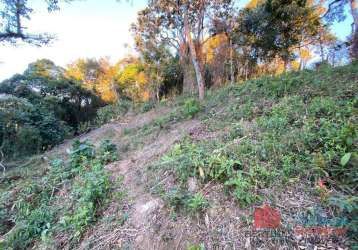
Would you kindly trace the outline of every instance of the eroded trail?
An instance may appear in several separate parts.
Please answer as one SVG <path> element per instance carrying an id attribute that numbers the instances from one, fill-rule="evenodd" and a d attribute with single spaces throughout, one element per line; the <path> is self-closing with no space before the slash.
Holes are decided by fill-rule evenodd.
<path id="1" fill-rule="evenodd" d="M 107 168 L 112 174 L 113 180 L 123 178 L 121 185 L 126 193 L 126 197 L 124 202 L 114 199 L 104 213 L 102 217 L 107 217 L 122 210 L 126 219 L 118 224 L 110 224 L 107 220 L 100 221 L 89 230 L 79 246 L 79 250 L 88 248 L 95 249 L 113 249 L 113 247 L 121 247 L 125 246 L 135 249 L 158 249 L 158 239 L 152 237 L 151 221 L 154 213 L 164 206 L 164 202 L 160 198 L 154 197 L 150 194 L 146 188 L 146 184 L 143 178 L 146 166 L 164 154 L 173 144 L 181 139 L 185 136 L 193 129 L 200 126 L 200 122 L 196 120 L 189 120 L 172 125 L 169 129 L 161 130 L 156 138 L 152 138 L 152 141 L 147 141 L 144 147 L 127 153 L 125 159 L 108 165 Z M 131 127 L 139 124 L 144 125 L 143 120 L 136 120 L 129 123 Z M 119 137 L 114 140 L 120 141 Z M 121 128 L 128 128 L 128 125 Z M 118 220 L 118 217 L 113 220 Z"/>
<path id="2" fill-rule="evenodd" d="M 90 141 L 96 145 L 100 143 L 104 139 L 110 139 L 116 144 L 120 143 L 122 137 L 122 133 L 124 129 L 133 129 L 138 128 L 146 124 L 148 124 L 157 118 L 166 114 L 170 112 L 171 109 L 168 107 L 161 107 L 163 108 L 155 109 L 143 114 L 130 114 L 126 115 L 123 119 L 116 121 L 111 122 L 104 125 L 85 134 L 81 135 L 76 138 L 82 141 L 86 140 Z M 66 156 L 66 149 L 70 148 L 73 141 L 73 139 L 71 139 L 58 146 L 46 153 L 46 155 L 51 156 L 56 155 Z"/>
<path id="3" fill-rule="evenodd" d="M 123 121 L 113 122 L 80 137 L 81 140 L 89 140 L 95 144 L 99 144 L 102 139 L 109 139 L 120 148 L 128 142 L 131 146 L 120 153 L 121 160 L 107 165 L 106 169 L 110 172 L 113 185 L 113 195 L 109 203 L 103 204 L 100 212 L 98 221 L 88 229 L 77 246 L 77 249 L 138 249 L 142 250 L 155 249 L 187 249 L 192 246 L 200 246 L 204 241 L 206 249 L 298 249 L 298 244 L 291 239 L 289 243 L 263 240 L 259 237 L 253 241 L 250 235 L 252 231 L 250 219 L 251 209 L 242 209 L 232 197 L 225 195 L 225 186 L 216 182 L 201 183 L 197 182 L 191 192 L 203 193 L 211 206 L 201 214 L 191 215 L 173 214 L 166 198 L 158 194 L 155 189 L 160 187 L 161 191 L 164 195 L 177 188 L 177 180 L 171 169 L 151 169 L 152 165 L 158 164 L 158 160 L 177 142 L 188 136 L 191 140 L 206 142 L 213 140 L 228 133 L 226 128 L 210 131 L 203 122 L 196 119 L 171 122 L 163 128 L 159 121 L 171 111 L 165 108 L 134 116 L 129 116 Z M 304 184 L 286 188 L 284 192 L 270 188 L 263 190 L 268 197 L 272 194 L 278 194 L 273 198 L 277 207 L 281 208 L 282 217 L 287 221 L 291 221 L 290 212 L 298 210 L 303 206 L 310 206 L 315 203 L 312 199 L 301 199 L 305 197 Z M 240 126 L 244 129 L 244 134 L 228 144 L 240 144 L 242 139 L 252 134 L 252 123 L 241 122 Z M 64 153 L 69 144 L 65 143 L 51 154 Z M 186 186 L 191 189 L 189 181 Z"/>

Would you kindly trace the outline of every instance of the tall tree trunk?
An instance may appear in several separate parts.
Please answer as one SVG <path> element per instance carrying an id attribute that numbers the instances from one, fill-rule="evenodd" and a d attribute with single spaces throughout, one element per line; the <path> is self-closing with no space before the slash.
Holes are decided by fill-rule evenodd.
<path id="1" fill-rule="evenodd" d="M 194 68 L 198 87 L 199 97 L 200 100 L 203 100 L 205 95 L 205 86 L 203 74 L 201 65 L 197 55 L 195 45 L 192 39 L 191 34 L 191 30 L 189 26 L 188 15 L 186 10 L 184 18 L 184 28 L 185 36 L 187 40 L 189 46 L 191 58 Z"/>
<path id="2" fill-rule="evenodd" d="M 352 57 L 354 60 L 358 60 L 358 15 L 357 4 L 356 0 L 350 0 L 351 13 L 353 18 L 353 24 L 352 43 L 352 47 L 351 54 L 352 52 Z"/>
<path id="3" fill-rule="evenodd" d="M 179 52 L 180 60 L 180 66 L 183 73 L 183 87 L 182 89 L 183 93 L 188 94 L 194 94 L 196 91 L 196 86 L 195 88 L 196 83 L 195 74 L 190 58 L 190 54 L 186 44 L 182 44 Z"/>
<path id="4" fill-rule="evenodd" d="M 233 62 L 233 43 L 231 38 L 229 36 L 230 43 L 229 41 L 230 57 L 230 81 L 232 85 L 234 82 L 234 77 Z"/>

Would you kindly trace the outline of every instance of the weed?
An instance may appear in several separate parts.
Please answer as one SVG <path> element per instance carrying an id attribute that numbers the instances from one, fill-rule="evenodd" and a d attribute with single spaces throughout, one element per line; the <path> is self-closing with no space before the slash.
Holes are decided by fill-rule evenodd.
<path id="1" fill-rule="evenodd" d="M 156 103 L 153 101 L 150 101 L 146 102 L 142 104 L 141 104 L 140 108 L 140 112 L 143 113 L 147 112 L 151 110 L 155 107 Z"/>
<path id="2" fill-rule="evenodd" d="M 104 106 L 106 107 L 101 108 L 97 111 L 97 115 L 94 122 L 95 126 L 100 126 L 113 120 L 117 120 L 118 119 L 122 116 L 128 111 L 132 104 L 130 101 L 126 100 L 122 100 L 120 101 L 110 105 Z"/>
<path id="3" fill-rule="evenodd" d="M 102 164 L 106 164 L 110 162 L 113 162 L 119 159 L 118 158 L 117 146 L 114 144 L 109 140 L 104 140 L 101 144 L 99 148 L 99 152 L 98 157 Z"/>
<path id="4" fill-rule="evenodd" d="M 205 250 L 205 245 L 202 243 L 198 245 L 191 245 L 186 249 L 189 250 Z"/>
<path id="5" fill-rule="evenodd" d="M 190 98 L 185 101 L 182 112 L 183 112 L 183 115 L 187 118 L 193 118 L 201 109 L 200 104 L 197 100 L 193 98 Z"/>
<path id="6" fill-rule="evenodd" d="M 259 200 L 260 197 L 255 193 L 254 186 L 250 181 L 249 177 L 245 177 L 243 173 L 239 172 L 240 173 L 237 173 L 235 177 L 233 177 L 227 181 L 226 180 L 225 185 L 231 188 L 233 188 L 235 197 L 239 202 L 242 206 L 247 206 Z"/>
<path id="7" fill-rule="evenodd" d="M 349 234 L 353 240 L 351 248 L 356 249 L 353 247 L 358 247 L 357 243 L 358 237 L 357 238 L 358 232 L 358 197 L 353 195 L 342 195 L 338 196 L 333 196 L 328 199 L 328 204 L 337 210 L 336 216 L 337 214 L 336 226 L 338 220 L 338 226 L 344 226 L 348 228 Z"/>
<path id="8" fill-rule="evenodd" d="M 96 220 L 97 216 L 97 212 L 108 196 L 111 187 L 108 175 L 104 168 L 104 163 L 114 159 L 108 152 L 113 152 L 114 148 L 108 140 L 102 145 L 97 154 L 94 148 L 90 143 L 75 141 L 70 156 L 70 162 L 66 165 L 63 160 L 56 159 L 51 162 L 48 173 L 40 179 L 35 179 L 26 184 L 15 201 L 11 212 L 15 222 L 14 228 L 7 236 L 3 243 L 5 248 L 18 249 L 22 249 L 26 248 L 36 240 L 41 238 L 44 244 L 52 244 L 51 238 L 58 233 L 66 233 L 71 236 L 73 242 L 77 241 L 88 226 Z M 67 205 L 60 207 L 56 204 L 59 202 L 63 203 L 63 197 L 56 197 L 56 191 L 62 189 L 65 182 L 70 188 L 69 193 L 71 197 L 65 197 Z"/>
<path id="9" fill-rule="evenodd" d="M 185 190 L 186 189 L 180 188 L 175 187 L 168 191 L 170 192 L 165 193 L 162 195 L 164 199 L 168 205 L 171 209 L 171 215 L 175 217 L 172 218 L 176 218 L 176 214 L 181 211 L 184 211 L 192 215 L 200 213 L 206 209 L 209 205 L 209 203 L 202 193 L 198 193 L 192 194 Z"/>
<path id="10" fill-rule="evenodd" d="M 171 207 L 174 212 L 177 211 L 178 211 L 184 207 L 185 207 L 186 201 L 188 199 L 189 195 L 187 192 L 182 189 L 178 188 L 172 188 L 169 192 L 164 195 L 164 201 L 165 199 L 170 208 Z"/>
<path id="11" fill-rule="evenodd" d="M 201 212 L 209 206 L 209 204 L 207 200 L 202 193 L 196 193 L 187 200 L 186 206 L 189 213 L 194 214 Z"/>
<path id="12" fill-rule="evenodd" d="M 230 106 L 230 111 L 232 114 L 232 116 L 235 120 L 239 120 L 243 118 L 246 119 L 251 120 L 253 117 L 253 109 L 254 107 L 252 102 L 250 101 L 248 102 L 243 104 L 239 102 L 234 104 Z"/>

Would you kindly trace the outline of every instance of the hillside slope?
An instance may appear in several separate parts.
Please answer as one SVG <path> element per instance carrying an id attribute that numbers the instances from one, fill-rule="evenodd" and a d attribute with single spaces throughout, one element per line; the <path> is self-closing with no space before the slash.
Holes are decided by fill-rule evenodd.
<path id="1" fill-rule="evenodd" d="M 75 143 L 72 153 L 68 153 L 72 140 L 46 153 L 45 160 L 38 159 L 25 167 L 12 169 L 1 180 L 1 243 L 5 248 L 108 249 L 284 249 L 344 248 L 355 247 L 357 234 L 358 126 L 358 64 L 332 69 L 323 67 L 317 71 L 294 72 L 277 77 L 266 77 L 210 92 L 202 104 L 190 97 L 179 97 L 173 102 L 167 102 L 144 114 L 128 115 L 119 121 L 108 124 L 78 138 L 91 141 L 94 145 Z M 274 232 L 280 237 L 270 237 L 253 229 L 253 209 L 267 203 L 281 213 L 281 227 Z M 296 236 L 294 226 L 339 227 L 348 228 L 347 235 L 325 238 Z M 114 145 L 100 143 L 105 139 L 110 139 Z M 52 159 L 63 158 L 61 163 Z"/>

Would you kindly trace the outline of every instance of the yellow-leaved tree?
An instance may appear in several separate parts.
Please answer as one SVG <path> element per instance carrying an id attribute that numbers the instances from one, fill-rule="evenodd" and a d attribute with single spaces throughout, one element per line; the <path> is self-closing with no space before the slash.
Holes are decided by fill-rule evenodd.
<path id="1" fill-rule="evenodd" d="M 68 66 L 65 72 L 66 77 L 80 82 L 85 88 L 93 91 L 100 96 L 102 100 L 108 103 L 112 103 L 118 100 L 115 83 L 116 68 L 110 64 L 108 58 L 102 58 L 98 59 L 79 59 L 74 62 Z"/>
<path id="2" fill-rule="evenodd" d="M 131 99 L 136 102 L 146 101 L 150 98 L 149 89 L 148 78 L 145 72 L 145 68 L 143 63 L 139 59 L 135 58 L 126 58 L 118 63 L 116 66 L 118 70 L 116 77 L 116 81 L 122 93 L 123 94 Z"/>

